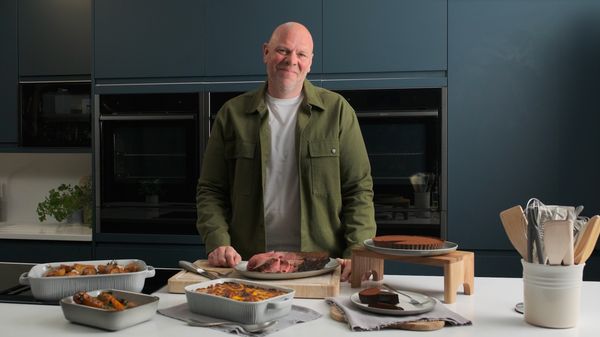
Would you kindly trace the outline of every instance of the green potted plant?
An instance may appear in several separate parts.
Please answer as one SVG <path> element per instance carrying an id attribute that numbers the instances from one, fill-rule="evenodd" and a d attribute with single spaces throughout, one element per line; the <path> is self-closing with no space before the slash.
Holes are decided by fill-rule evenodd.
<path id="1" fill-rule="evenodd" d="M 92 202 L 91 179 L 86 179 L 78 185 L 62 184 L 55 189 L 51 189 L 48 194 L 42 202 L 38 203 L 37 210 L 38 219 L 42 222 L 46 220 L 48 216 L 52 216 L 58 221 L 62 221 L 70 218 L 79 212 L 83 212 L 83 223 L 87 224 L 91 224 L 92 208 Z"/>

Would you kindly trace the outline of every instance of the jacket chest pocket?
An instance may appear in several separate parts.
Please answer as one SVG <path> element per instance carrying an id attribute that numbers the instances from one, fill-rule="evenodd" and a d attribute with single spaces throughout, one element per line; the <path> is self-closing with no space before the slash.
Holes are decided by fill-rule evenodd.
<path id="1" fill-rule="evenodd" d="M 260 179 L 257 161 L 255 160 L 256 154 L 256 143 L 245 142 L 241 141 L 227 141 L 225 144 L 225 158 L 228 163 L 228 173 L 230 180 L 232 183 L 232 197 L 234 198 L 238 195 L 247 195 L 251 194 L 253 186 L 255 186 Z"/>
<path id="2" fill-rule="evenodd" d="M 312 191 L 314 195 L 326 195 L 340 193 L 340 178 L 339 155 L 339 142 L 335 140 L 333 141 L 313 141 L 308 144 L 310 162 Z"/>

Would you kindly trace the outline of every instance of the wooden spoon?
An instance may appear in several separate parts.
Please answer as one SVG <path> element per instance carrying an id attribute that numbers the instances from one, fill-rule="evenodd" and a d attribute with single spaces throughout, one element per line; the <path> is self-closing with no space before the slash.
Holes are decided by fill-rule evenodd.
<path id="1" fill-rule="evenodd" d="M 548 264 L 553 265 L 569 265 L 573 264 L 573 220 L 551 220 L 544 222 L 543 226 L 544 230 L 544 234 L 543 238 L 544 242 L 544 248 Z"/>
<path id="2" fill-rule="evenodd" d="M 579 237 L 575 246 L 574 260 L 575 264 L 579 264 L 584 263 L 589 258 L 593 251 L 595 247 L 598 237 L 600 233 L 600 215 L 596 215 L 590 219 L 586 225 L 583 232 L 579 234 Z"/>
<path id="3" fill-rule="evenodd" d="M 527 239 L 526 235 L 527 231 L 527 221 L 521 206 L 518 205 L 500 212 L 500 216 L 503 226 L 508 237 L 513 246 L 524 259 L 527 260 Z"/>

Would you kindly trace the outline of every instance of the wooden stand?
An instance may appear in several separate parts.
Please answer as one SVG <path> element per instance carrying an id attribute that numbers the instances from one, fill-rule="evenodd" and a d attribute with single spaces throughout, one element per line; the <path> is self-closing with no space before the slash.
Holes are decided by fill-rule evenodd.
<path id="1" fill-rule="evenodd" d="M 435 256 L 399 256 L 382 254 L 368 250 L 364 247 L 360 247 L 352 250 L 352 263 L 351 288 L 357 288 L 361 286 L 361 277 L 365 272 L 372 271 L 374 281 L 378 281 L 383 279 L 384 271 L 384 260 L 389 260 L 400 261 L 410 263 L 437 266 L 443 266 L 444 270 L 444 303 L 454 303 L 456 300 L 456 294 L 460 285 L 463 285 L 464 294 L 471 295 L 474 291 L 474 252 L 454 251 L 447 254 Z"/>

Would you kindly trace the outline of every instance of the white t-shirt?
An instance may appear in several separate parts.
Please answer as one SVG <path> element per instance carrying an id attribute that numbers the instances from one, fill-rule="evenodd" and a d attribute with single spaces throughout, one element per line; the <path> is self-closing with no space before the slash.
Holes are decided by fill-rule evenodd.
<path id="1" fill-rule="evenodd" d="M 295 135 L 298 109 L 302 101 L 302 95 L 288 99 L 280 99 L 272 97 L 267 94 L 266 99 L 269 111 L 268 120 L 271 135 L 270 154 L 267 165 L 264 195 L 264 207 L 267 251 L 271 250 L 286 251 L 300 251 L 300 211 L 298 170 Z"/>

